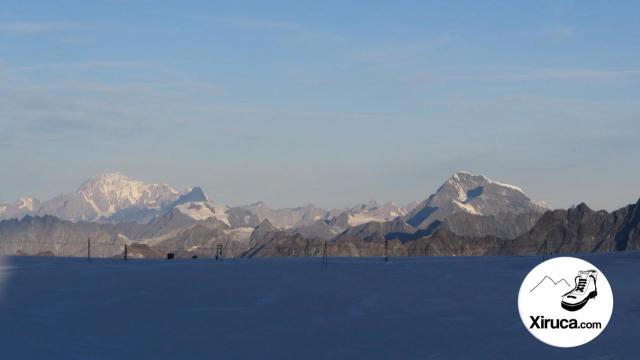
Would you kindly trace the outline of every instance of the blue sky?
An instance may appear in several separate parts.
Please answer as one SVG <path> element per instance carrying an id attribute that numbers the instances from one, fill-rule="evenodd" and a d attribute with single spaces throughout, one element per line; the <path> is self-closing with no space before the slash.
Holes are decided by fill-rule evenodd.
<path id="1" fill-rule="evenodd" d="M 12 202 L 27 193 L 43 199 L 74 190 L 78 184 L 96 173 L 115 170 L 149 182 L 167 182 L 181 188 L 200 184 L 214 201 L 233 205 L 262 200 L 275 207 L 312 203 L 327 207 L 340 207 L 373 199 L 406 202 L 426 198 L 455 170 L 468 170 L 523 187 L 534 200 L 544 200 L 554 207 L 566 207 L 584 201 L 595 208 L 618 208 L 640 197 L 640 34 L 638 2 L 554 1 L 453 1 L 323 2 L 103 1 L 22 1 L 3 4 L 0 14 L 0 202 Z"/>

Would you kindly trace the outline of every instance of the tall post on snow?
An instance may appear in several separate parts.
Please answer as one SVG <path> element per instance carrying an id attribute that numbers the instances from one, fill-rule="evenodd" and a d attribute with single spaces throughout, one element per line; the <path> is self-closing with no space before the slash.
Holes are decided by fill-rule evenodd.
<path id="1" fill-rule="evenodd" d="M 125 241 L 124 250 L 124 260 L 127 261 L 128 259 L 128 247 L 126 242 Z"/>
<path id="2" fill-rule="evenodd" d="M 385 239 L 384 248 L 385 256 L 384 261 L 387 262 L 388 262 L 388 241 L 389 240 Z"/>
<path id="3" fill-rule="evenodd" d="M 216 261 L 222 261 L 223 259 L 223 246 L 219 244 L 217 245 L 216 246 L 216 255 L 215 257 Z"/>
<path id="4" fill-rule="evenodd" d="M 91 239 L 92 238 L 88 237 L 87 242 L 87 261 L 91 261 Z"/>
<path id="5" fill-rule="evenodd" d="M 327 242 L 325 239 L 323 249 L 322 263 L 323 269 L 327 269 L 328 265 L 328 255 L 327 246 Z"/>

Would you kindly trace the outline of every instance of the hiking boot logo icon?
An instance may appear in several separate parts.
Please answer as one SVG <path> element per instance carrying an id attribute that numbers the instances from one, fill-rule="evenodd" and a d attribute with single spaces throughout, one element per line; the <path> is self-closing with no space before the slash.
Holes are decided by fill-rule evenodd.
<path id="1" fill-rule="evenodd" d="M 590 262 L 574 257 L 555 257 L 547 260 L 535 266 L 527 275 L 522 282 L 518 295 L 518 308 L 521 319 L 526 328 L 534 337 L 547 344 L 558 347 L 575 347 L 586 343 L 597 337 L 606 327 L 611 317 L 613 309 L 613 294 L 610 283 L 604 273 Z"/>
<path id="2" fill-rule="evenodd" d="M 579 275 L 575 277 L 575 286 L 573 289 L 562 296 L 561 305 L 565 310 L 573 312 L 577 311 L 583 308 L 590 299 L 595 299 L 598 293 L 596 284 L 597 280 L 597 270 L 587 270 L 585 271 L 579 271 Z"/>

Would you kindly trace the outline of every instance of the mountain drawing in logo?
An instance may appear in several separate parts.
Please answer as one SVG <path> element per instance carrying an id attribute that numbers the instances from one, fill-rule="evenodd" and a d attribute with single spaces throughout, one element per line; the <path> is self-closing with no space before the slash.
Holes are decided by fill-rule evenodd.
<path id="1" fill-rule="evenodd" d="M 537 291 L 551 292 L 566 293 L 570 288 L 571 290 L 571 286 L 565 278 L 555 281 L 549 276 L 545 276 L 539 283 L 530 290 L 530 293 Z"/>

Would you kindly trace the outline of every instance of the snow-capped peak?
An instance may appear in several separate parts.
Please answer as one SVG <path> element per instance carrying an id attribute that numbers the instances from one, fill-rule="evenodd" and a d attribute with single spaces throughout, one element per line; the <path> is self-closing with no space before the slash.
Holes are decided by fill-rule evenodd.
<path id="1" fill-rule="evenodd" d="M 512 190 L 517 191 L 524 194 L 524 192 L 522 188 L 512 185 L 499 182 L 495 181 L 489 180 L 492 184 L 502 187 L 507 188 Z"/>
<path id="2" fill-rule="evenodd" d="M 520 213 L 543 212 L 545 208 L 532 202 L 520 187 L 494 181 L 482 175 L 476 175 L 466 171 L 459 171 L 450 176 L 447 180 L 436 192 L 414 209 L 408 217 L 408 222 L 415 227 L 426 228 L 435 221 L 441 221 L 450 215 L 460 212 L 481 216 L 494 215 L 501 213 Z"/>
<path id="3" fill-rule="evenodd" d="M 485 186 L 489 184 L 508 189 L 520 192 L 520 193 L 524 194 L 523 189 L 517 186 L 512 185 L 492 180 L 484 175 L 479 174 L 475 175 L 467 171 L 459 171 L 455 173 L 448 179 L 447 184 L 451 184 L 460 189 L 461 193 L 458 199 L 460 201 L 466 201 L 466 194 L 462 194 L 462 189 L 467 188 L 471 186 Z"/>
<path id="4" fill-rule="evenodd" d="M 101 173 L 96 175 L 90 179 L 84 182 L 78 187 L 77 192 L 89 192 L 93 188 L 108 186 L 115 183 L 120 182 L 130 182 L 131 179 L 120 173 L 114 172 L 112 173 Z"/>
<path id="5" fill-rule="evenodd" d="M 474 176 L 473 174 L 467 171 L 457 171 L 449 178 L 451 179 L 460 180 L 465 177 L 470 176 Z M 482 177 L 484 177 L 485 176 L 479 175 L 477 176 Z"/>
<path id="6" fill-rule="evenodd" d="M 39 205 L 39 201 L 37 199 L 30 197 L 21 197 L 16 203 L 16 207 L 19 209 L 27 211 L 35 211 Z"/>
<path id="7" fill-rule="evenodd" d="M 119 172 L 102 173 L 83 183 L 79 188 L 77 192 L 96 212 L 100 216 L 108 216 L 113 214 L 119 210 L 132 206 L 150 208 L 159 208 L 174 201 L 179 194 L 175 189 L 165 184 L 147 184 L 141 181 L 133 180 Z"/>

